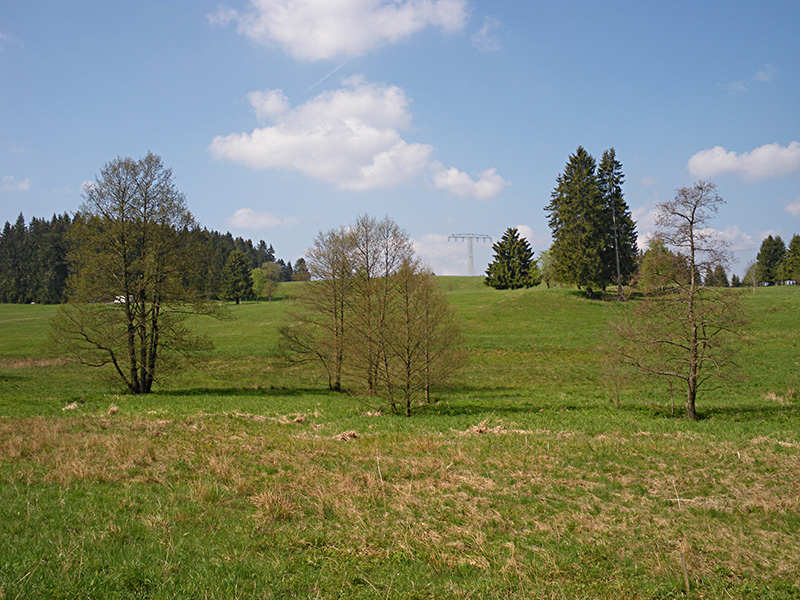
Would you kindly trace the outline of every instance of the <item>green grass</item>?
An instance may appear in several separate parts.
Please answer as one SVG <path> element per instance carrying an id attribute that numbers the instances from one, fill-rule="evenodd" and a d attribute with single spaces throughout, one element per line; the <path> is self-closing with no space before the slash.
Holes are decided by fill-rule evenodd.
<path id="1" fill-rule="evenodd" d="M 54 307 L 0 305 L 0 598 L 761 598 L 800 598 L 800 401 L 798 393 L 800 294 L 792 288 L 760 289 L 744 298 L 752 320 L 740 358 L 742 377 L 700 393 L 698 423 L 671 416 L 672 400 L 666 384 L 626 377 L 615 385 L 604 350 L 604 337 L 615 303 L 585 300 L 571 289 L 494 291 L 475 279 L 442 277 L 438 281 L 463 318 L 471 362 L 434 405 L 423 407 L 410 419 L 377 414 L 353 398 L 328 392 L 320 375 L 307 367 L 285 367 L 276 358 L 277 327 L 291 303 L 291 284 L 278 301 L 231 306 L 232 321 L 197 320 L 195 326 L 214 339 L 215 349 L 197 368 L 163 384 L 147 397 L 126 396 L 113 378 L 59 358 L 43 346 Z M 692 592 L 684 594 L 681 553 L 687 560 Z"/>

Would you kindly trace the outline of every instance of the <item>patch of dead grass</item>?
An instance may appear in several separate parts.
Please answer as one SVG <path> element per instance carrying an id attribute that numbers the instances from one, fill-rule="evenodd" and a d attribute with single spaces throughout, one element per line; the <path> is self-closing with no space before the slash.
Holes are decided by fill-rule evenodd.
<path id="1" fill-rule="evenodd" d="M 78 361 L 74 359 L 65 357 L 50 358 L 30 357 L 19 357 L 15 358 L 0 358 L 0 368 L 14 369 L 31 368 L 40 368 L 64 366 L 64 365 L 77 363 Z"/>

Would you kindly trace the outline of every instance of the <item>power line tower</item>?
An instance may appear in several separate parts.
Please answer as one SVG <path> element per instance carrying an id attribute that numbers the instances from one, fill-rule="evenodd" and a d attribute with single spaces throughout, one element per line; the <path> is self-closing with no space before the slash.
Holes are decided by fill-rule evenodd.
<path id="1" fill-rule="evenodd" d="M 476 241 L 487 241 L 492 242 L 492 238 L 488 235 L 484 234 L 466 233 L 461 234 L 453 234 L 448 237 L 448 241 L 454 240 L 455 241 L 467 241 L 468 255 L 468 276 L 473 277 L 474 275 L 474 265 L 473 242 Z"/>

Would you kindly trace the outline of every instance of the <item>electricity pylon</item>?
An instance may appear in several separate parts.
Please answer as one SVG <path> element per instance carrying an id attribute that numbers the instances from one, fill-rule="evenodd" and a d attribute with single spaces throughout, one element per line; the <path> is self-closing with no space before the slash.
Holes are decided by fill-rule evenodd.
<path id="1" fill-rule="evenodd" d="M 468 276 L 473 277 L 474 275 L 474 265 L 473 242 L 474 240 L 481 241 L 489 241 L 491 244 L 492 238 L 488 235 L 484 234 L 466 233 L 461 234 L 453 234 L 448 237 L 448 241 L 452 240 L 459 241 L 467 240 L 468 256 Z"/>

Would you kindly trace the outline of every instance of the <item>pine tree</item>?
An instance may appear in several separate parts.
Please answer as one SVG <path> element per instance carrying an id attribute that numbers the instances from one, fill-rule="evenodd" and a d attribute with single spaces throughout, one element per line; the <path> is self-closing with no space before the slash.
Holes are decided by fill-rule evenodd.
<path id="1" fill-rule="evenodd" d="M 308 281 L 311 277 L 307 267 L 305 259 L 301 256 L 296 262 L 293 270 L 292 277 L 293 281 Z"/>
<path id="2" fill-rule="evenodd" d="M 637 269 L 637 236 L 635 223 L 631 216 L 629 208 L 624 199 L 621 186 L 624 182 L 621 163 L 616 160 L 615 151 L 612 147 L 604 152 L 597 173 L 598 183 L 604 203 L 603 209 L 605 214 L 607 240 L 603 257 L 603 264 L 606 272 L 604 277 L 617 283 L 619 297 L 622 297 L 622 285 L 628 281 Z"/>
<path id="3" fill-rule="evenodd" d="M 760 277 L 763 282 L 774 283 L 778 278 L 778 269 L 787 252 L 785 244 L 780 236 L 775 236 L 769 235 L 762 243 L 756 259 L 760 273 Z"/>
<path id="4" fill-rule="evenodd" d="M 727 274 L 723 265 L 719 264 L 714 267 L 713 275 L 714 273 L 714 285 L 721 287 L 729 287 L 729 284 Z"/>
<path id="5" fill-rule="evenodd" d="M 248 299 L 252 298 L 254 294 L 252 277 L 250 264 L 245 254 L 235 249 L 229 256 L 226 262 L 223 272 L 223 295 L 225 299 L 234 300 L 237 305 L 243 299 Z"/>
<path id="6" fill-rule="evenodd" d="M 277 262 L 280 266 L 280 282 L 288 282 L 292 281 L 293 277 L 293 269 L 291 261 L 285 262 L 281 259 Z"/>
<path id="7" fill-rule="evenodd" d="M 790 241 L 785 257 L 781 265 L 781 275 L 782 279 L 796 281 L 800 280 L 800 235 L 795 234 Z"/>
<path id="8" fill-rule="evenodd" d="M 517 228 L 508 228 L 500 240 L 493 245 L 494 259 L 487 269 L 485 281 L 486 285 L 499 289 L 515 289 L 534 286 L 540 284 L 541 276 L 528 241 L 524 238 L 520 238 Z"/>
<path id="9" fill-rule="evenodd" d="M 595 159 L 579 146 L 576 153 L 570 157 L 563 174 L 558 176 L 557 185 L 551 195 L 551 202 L 546 208 L 553 239 L 552 252 L 558 279 L 566 283 L 573 283 L 586 288 L 588 295 L 592 296 L 592 289 L 596 287 L 603 289 L 611 280 L 603 261 L 607 254 L 608 225 L 604 209 L 604 199 L 598 183 Z"/>

